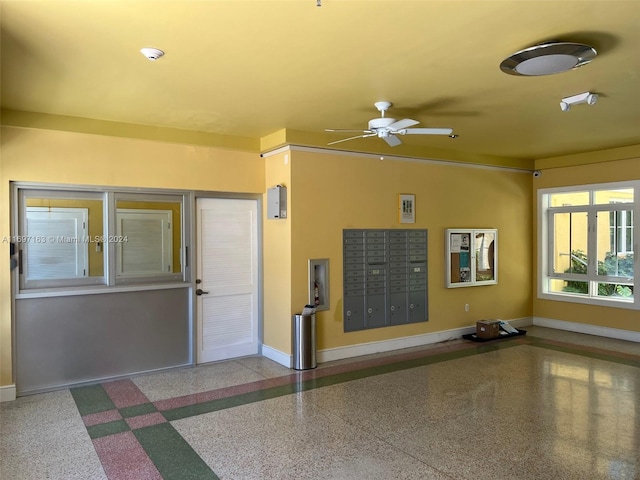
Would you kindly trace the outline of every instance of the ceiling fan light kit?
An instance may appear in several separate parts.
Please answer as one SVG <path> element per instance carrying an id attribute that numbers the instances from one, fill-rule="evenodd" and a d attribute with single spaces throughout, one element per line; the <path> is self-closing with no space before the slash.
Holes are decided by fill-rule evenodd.
<path id="1" fill-rule="evenodd" d="M 549 42 L 527 48 L 514 53 L 500 63 L 500 67 L 503 72 L 511 75 L 522 76 L 538 76 L 554 74 L 575 69 L 592 61 L 597 54 L 596 50 L 590 46 L 578 43 L 564 42 Z"/>
<path id="2" fill-rule="evenodd" d="M 327 145 L 331 145 L 355 139 L 375 136 L 382 139 L 390 146 L 396 146 L 402 143 L 396 135 L 451 135 L 453 131 L 451 128 L 408 128 L 421 123 L 412 119 L 407 119 L 397 120 L 393 118 L 385 116 L 385 112 L 391 107 L 392 103 L 387 101 L 380 101 L 373 104 L 381 113 L 381 117 L 372 119 L 368 123 L 368 129 L 362 130 L 362 134 L 332 142 Z M 334 129 L 325 129 L 326 132 L 353 132 L 358 130 Z"/>

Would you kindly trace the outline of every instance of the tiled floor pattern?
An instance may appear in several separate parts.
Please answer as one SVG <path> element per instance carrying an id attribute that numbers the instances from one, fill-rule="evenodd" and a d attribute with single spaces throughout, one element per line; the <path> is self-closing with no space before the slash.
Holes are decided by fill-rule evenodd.
<path id="1" fill-rule="evenodd" d="M 124 380 L 70 389 L 109 480 L 117 480 L 149 478 L 180 479 L 214 479 L 218 478 L 168 422 L 300 392 L 320 387 L 461 357 L 496 347 L 472 348 L 471 344 L 459 344 L 430 350 L 427 356 L 424 351 L 410 352 L 399 355 L 305 371 L 228 387 L 151 402 L 132 380 Z"/>
<path id="2" fill-rule="evenodd" d="M 534 329 L 535 334 L 482 344 L 460 341 L 367 358 L 357 361 L 321 365 L 318 369 L 294 373 L 262 359 L 241 359 L 249 369 L 218 363 L 217 368 L 234 370 L 233 375 L 202 375 L 206 366 L 71 389 L 71 394 L 104 471 L 89 463 L 78 477 L 32 466 L 33 476 L 15 476 L 11 478 L 88 478 L 116 480 L 173 479 L 402 479 L 587 479 L 640 480 L 640 346 L 626 342 L 595 341 L 587 336 L 558 334 L 548 329 Z M 79 442 L 78 457 L 86 447 Z"/>

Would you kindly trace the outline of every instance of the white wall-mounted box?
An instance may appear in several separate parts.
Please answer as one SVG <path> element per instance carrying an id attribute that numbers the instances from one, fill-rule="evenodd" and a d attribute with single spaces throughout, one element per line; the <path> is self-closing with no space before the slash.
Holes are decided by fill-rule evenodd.
<path id="1" fill-rule="evenodd" d="M 287 188 L 281 185 L 275 185 L 277 186 L 267 189 L 267 219 L 283 219 L 287 218 Z"/>

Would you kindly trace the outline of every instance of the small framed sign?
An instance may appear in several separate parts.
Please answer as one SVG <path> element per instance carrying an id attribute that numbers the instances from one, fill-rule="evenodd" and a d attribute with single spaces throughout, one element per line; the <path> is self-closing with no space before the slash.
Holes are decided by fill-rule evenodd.
<path id="1" fill-rule="evenodd" d="M 411 194 L 399 194 L 399 223 L 415 223 L 415 195 Z"/>

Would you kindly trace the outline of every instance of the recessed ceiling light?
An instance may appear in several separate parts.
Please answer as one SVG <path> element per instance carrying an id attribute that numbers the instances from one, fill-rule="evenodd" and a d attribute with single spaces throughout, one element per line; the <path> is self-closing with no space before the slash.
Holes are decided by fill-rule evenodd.
<path id="1" fill-rule="evenodd" d="M 539 76 L 559 73 L 577 68 L 592 61 L 597 54 L 596 50 L 588 45 L 565 42 L 551 42 L 531 47 L 517 52 L 504 60 L 500 65 L 501 70 L 507 74 L 521 76 Z"/>
<path id="2" fill-rule="evenodd" d="M 142 48 L 140 51 L 145 57 L 151 61 L 155 61 L 156 60 L 164 55 L 164 51 L 154 48 Z"/>

